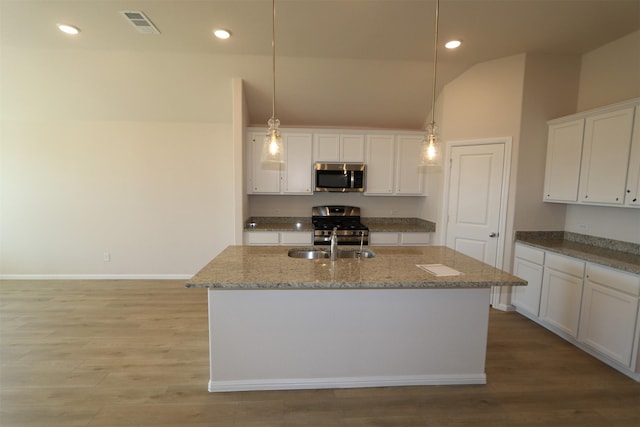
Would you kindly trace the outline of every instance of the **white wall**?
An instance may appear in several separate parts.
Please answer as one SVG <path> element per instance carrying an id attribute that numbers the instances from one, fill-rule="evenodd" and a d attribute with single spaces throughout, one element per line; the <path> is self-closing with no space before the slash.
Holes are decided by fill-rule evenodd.
<path id="1" fill-rule="evenodd" d="M 524 80 L 520 142 L 516 151 L 517 171 L 515 195 L 514 230 L 562 230 L 564 226 L 566 205 L 542 202 L 543 194 L 548 130 L 547 121 L 553 118 L 569 114 L 575 110 L 578 88 L 578 79 L 580 68 L 580 56 L 527 54 Z"/>
<path id="2" fill-rule="evenodd" d="M 524 72 L 526 56 L 522 54 L 479 64 L 471 68 L 446 86 L 439 97 L 438 102 L 440 110 L 440 127 L 443 152 L 445 144 L 457 141 L 469 141 L 500 137 L 513 137 L 513 146 L 516 148 L 519 140 Z M 433 188 L 432 183 L 442 183 L 443 169 L 439 171 L 431 171 L 430 176 L 430 197 L 423 209 L 424 217 L 438 224 L 435 241 L 443 244 L 442 231 L 445 226 L 442 217 L 443 187 Z M 513 211 L 516 170 L 512 161 L 512 180 L 509 211 Z M 508 220 L 508 230 L 512 228 L 513 219 Z"/>
<path id="3" fill-rule="evenodd" d="M 633 98 L 640 97 L 640 30 L 630 34 L 583 55 L 579 83 L 579 90 L 577 112 L 584 111 Z"/>
<path id="4" fill-rule="evenodd" d="M 583 111 L 634 98 L 640 97 L 640 30 L 583 55 L 580 75 L 577 111 Z M 640 210 L 628 208 L 567 205 L 565 230 L 574 232 L 636 243 L 640 243 Z"/>
<path id="5" fill-rule="evenodd" d="M 424 197 L 394 197 L 366 196 L 359 194 L 318 193 L 311 196 L 277 196 L 255 195 L 250 196 L 250 216 L 279 216 L 310 217 L 312 207 L 318 205 L 342 205 L 357 206 L 361 208 L 362 217 L 419 217 L 419 207 L 425 199 Z"/>
<path id="6" fill-rule="evenodd" d="M 239 166 L 234 165 L 233 136 L 231 122 L 231 72 L 206 56 L 159 53 L 135 54 L 126 52 L 46 51 L 2 48 L 0 160 L 0 277 L 29 276 L 131 276 L 170 277 L 191 275 L 234 240 L 234 210 L 224 208 L 234 205 L 233 188 L 227 182 Z M 103 252 L 110 252 L 111 262 L 103 261 Z M 218 80 L 209 77 L 218 72 Z"/>

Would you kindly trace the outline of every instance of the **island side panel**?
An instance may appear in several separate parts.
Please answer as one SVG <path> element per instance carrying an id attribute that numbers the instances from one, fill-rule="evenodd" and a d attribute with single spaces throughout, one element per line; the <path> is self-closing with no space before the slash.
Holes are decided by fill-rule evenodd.
<path id="1" fill-rule="evenodd" d="M 490 296 L 490 288 L 453 289 L 393 289 L 313 290 L 209 290 L 210 354 L 211 374 L 209 391 L 260 390 L 446 384 L 486 384 L 485 362 Z"/>

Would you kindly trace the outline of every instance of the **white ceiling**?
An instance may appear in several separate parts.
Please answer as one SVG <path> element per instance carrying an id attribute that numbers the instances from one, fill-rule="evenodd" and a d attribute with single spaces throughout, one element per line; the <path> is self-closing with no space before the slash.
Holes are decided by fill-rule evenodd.
<path id="1" fill-rule="evenodd" d="M 420 129 L 430 109 L 433 45 L 434 0 L 277 0 L 277 114 L 283 125 L 314 126 L 350 126 Z M 0 39 L 3 46 L 50 49 L 79 49 L 148 52 L 174 52 L 218 56 L 245 79 L 251 123 L 265 123 L 271 113 L 271 0 L 131 0 L 0 0 Z M 463 46 L 455 51 L 438 50 L 438 78 L 440 87 L 476 63 L 520 53 L 581 54 L 640 29 L 640 0 L 440 0 L 440 41 L 455 38 L 463 39 Z M 161 35 L 140 35 L 118 12 L 124 10 L 142 10 L 161 31 Z M 81 27 L 82 33 L 72 41 L 54 27 L 60 21 Z M 219 27 L 229 29 L 233 34 L 231 39 L 222 42 L 212 37 L 212 30 Z M 257 59 L 265 68 L 258 73 L 247 68 Z"/>

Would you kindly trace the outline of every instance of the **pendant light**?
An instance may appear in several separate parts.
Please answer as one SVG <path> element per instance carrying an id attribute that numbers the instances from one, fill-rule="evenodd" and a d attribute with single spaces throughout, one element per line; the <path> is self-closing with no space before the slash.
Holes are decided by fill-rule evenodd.
<path id="1" fill-rule="evenodd" d="M 432 95 L 431 112 L 431 121 L 427 126 L 422 148 L 422 166 L 437 166 L 439 163 L 440 152 L 439 154 L 439 140 L 438 127 L 435 122 L 436 81 L 437 71 L 437 57 L 438 35 L 439 7 L 439 0 L 436 0 L 435 15 L 435 24 L 433 69 Z"/>
<path id="2" fill-rule="evenodd" d="M 264 141 L 261 158 L 261 162 L 276 163 L 283 163 L 283 143 L 279 128 L 280 122 L 275 116 L 276 110 L 275 65 L 275 0 L 272 0 L 272 82 L 273 86 L 272 101 L 272 115 L 268 122 L 268 131 Z"/>

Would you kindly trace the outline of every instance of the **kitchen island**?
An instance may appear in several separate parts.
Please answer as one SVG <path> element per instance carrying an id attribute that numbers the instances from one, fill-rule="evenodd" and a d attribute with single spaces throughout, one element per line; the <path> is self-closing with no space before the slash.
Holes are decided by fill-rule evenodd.
<path id="1" fill-rule="evenodd" d="M 208 288 L 209 314 L 210 372 L 209 391 L 258 390 L 486 383 L 485 363 L 490 287 L 527 285 L 525 281 L 445 247 L 367 247 L 376 257 L 363 259 L 299 259 L 288 257 L 289 246 L 229 246 L 186 283 L 187 288 Z M 436 275 L 418 267 L 437 264 L 453 269 L 458 275 Z"/>

